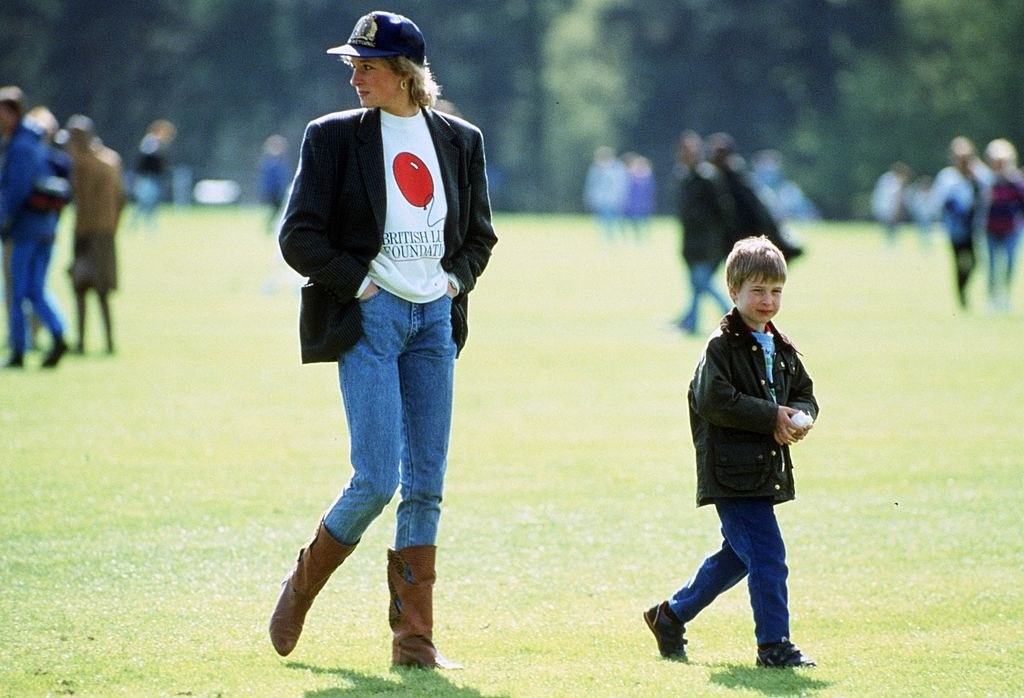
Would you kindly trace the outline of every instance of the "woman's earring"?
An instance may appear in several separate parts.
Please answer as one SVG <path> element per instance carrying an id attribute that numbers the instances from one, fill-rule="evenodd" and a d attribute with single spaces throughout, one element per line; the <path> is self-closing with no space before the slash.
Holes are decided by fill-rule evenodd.
<path id="1" fill-rule="evenodd" d="M 400 86 L 402 90 L 405 90 L 407 86 L 406 81 L 402 80 L 404 81 L 401 81 Z"/>

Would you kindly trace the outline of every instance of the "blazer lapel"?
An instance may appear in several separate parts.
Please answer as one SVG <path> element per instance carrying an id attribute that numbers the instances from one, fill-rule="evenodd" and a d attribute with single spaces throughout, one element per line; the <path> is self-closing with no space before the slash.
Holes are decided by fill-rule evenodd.
<path id="1" fill-rule="evenodd" d="M 456 229 L 460 218 L 459 205 L 458 177 L 459 149 L 454 130 L 444 118 L 439 116 L 432 110 L 424 110 L 429 130 L 436 150 L 445 192 L 448 213 L 445 224 L 445 236 L 446 250 L 451 250 L 455 242 Z"/>
<path id="2" fill-rule="evenodd" d="M 355 135 L 359 143 L 357 150 L 359 168 L 367 188 L 378 230 L 379 235 L 383 235 L 386 218 L 387 197 L 383 158 L 383 148 L 381 132 L 380 113 L 379 109 L 372 109 L 365 111 Z"/>

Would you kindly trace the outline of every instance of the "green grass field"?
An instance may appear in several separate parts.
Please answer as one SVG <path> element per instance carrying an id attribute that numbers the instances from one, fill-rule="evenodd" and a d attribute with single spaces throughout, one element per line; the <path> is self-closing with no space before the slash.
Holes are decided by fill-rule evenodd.
<path id="1" fill-rule="evenodd" d="M 498 216 L 499 246 L 472 299 L 471 339 L 458 363 L 455 425 L 438 559 L 435 638 L 443 653 L 467 666 L 453 673 L 391 670 L 385 567 L 394 509 L 386 511 L 314 604 L 298 649 L 285 660 L 273 653 L 265 625 L 295 554 L 348 476 L 348 446 L 334 366 L 298 364 L 295 288 L 257 211 L 167 210 L 158 233 L 121 232 L 122 288 L 114 299 L 118 354 L 103 356 L 94 306 L 86 357 L 69 356 L 55 372 L 41 371 L 33 354 L 25 371 L 0 373 L 0 528 L 0 695 L 153 696 L 776 696 L 1011 696 L 1024 694 L 1024 544 L 1021 535 L 1024 384 L 1018 347 L 1024 344 L 1024 281 L 1015 289 L 1015 315 L 986 312 L 981 271 L 974 286 L 974 312 L 960 313 L 953 302 L 951 261 L 941 238 L 924 248 L 909 230 L 896 248 L 887 250 L 874 226 L 823 224 L 801 228 L 810 252 L 792 265 L 779 324 L 801 347 L 823 409 L 813 434 L 795 448 L 798 499 L 778 510 L 789 550 L 793 638 L 820 666 L 801 672 L 756 670 L 746 587 L 733 589 L 688 626 L 690 664 L 661 661 L 640 612 L 674 591 L 718 543 L 714 510 L 694 507 L 693 456 L 688 434 L 684 392 L 703 342 L 670 329 L 686 297 L 674 220 L 658 219 L 645 242 L 603 242 L 586 218 Z M 69 320 L 65 230 L 51 279 Z M 709 331 L 718 313 L 708 306 L 702 323 Z"/>

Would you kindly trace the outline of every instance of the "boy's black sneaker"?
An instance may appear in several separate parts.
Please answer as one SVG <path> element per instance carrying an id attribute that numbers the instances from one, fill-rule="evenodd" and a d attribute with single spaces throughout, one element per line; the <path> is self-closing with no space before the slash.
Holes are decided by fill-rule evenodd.
<path id="1" fill-rule="evenodd" d="M 683 637 L 685 629 L 684 624 L 677 619 L 670 611 L 667 602 L 662 603 L 649 609 L 643 613 L 644 620 L 656 638 L 660 654 L 667 659 L 684 662 L 688 660 L 684 646 L 688 643 Z"/>
<path id="2" fill-rule="evenodd" d="M 815 667 L 816 663 L 809 657 L 805 655 L 791 642 L 786 638 L 779 642 L 767 644 L 758 648 L 757 659 L 757 666 L 775 668 L 800 667 Z"/>

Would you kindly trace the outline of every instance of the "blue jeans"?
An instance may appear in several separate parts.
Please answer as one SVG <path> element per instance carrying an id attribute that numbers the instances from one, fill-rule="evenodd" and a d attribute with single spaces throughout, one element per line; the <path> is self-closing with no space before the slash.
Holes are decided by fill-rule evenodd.
<path id="1" fill-rule="evenodd" d="M 986 235 L 988 254 L 988 287 L 990 298 L 1008 297 L 1014 273 L 1018 247 L 1023 233 L 1019 228 L 1006 235 L 998 237 L 990 234 Z"/>
<path id="2" fill-rule="evenodd" d="M 436 544 L 452 414 L 455 349 L 451 325 L 451 300 L 446 296 L 426 304 L 411 303 L 383 290 L 360 304 L 364 336 L 339 359 L 339 376 L 351 443 L 351 461 L 354 472 L 348 484 L 325 516 L 325 527 L 340 542 L 353 546 L 400 488 L 401 500 L 397 509 L 396 550 L 415 545 Z"/>
<path id="3" fill-rule="evenodd" d="M 712 283 L 715 269 L 715 265 L 704 263 L 696 263 L 688 266 L 692 298 L 689 310 L 679 321 L 680 328 L 689 333 L 695 333 L 698 328 L 699 306 L 701 296 L 705 295 L 709 296 L 721 307 L 723 315 L 729 312 L 731 305 L 721 293 L 716 289 Z"/>
<path id="4" fill-rule="evenodd" d="M 721 549 L 705 559 L 693 577 L 669 599 L 669 605 L 674 614 L 685 623 L 693 619 L 717 597 L 746 577 L 755 624 L 755 635 L 758 646 L 790 637 L 787 582 L 788 570 L 785 561 L 785 547 L 775 515 L 773 502 L 769 499 L 718 499 L 715 505 L 722 525 L 723 543 Z"/>
<path id="5" fill-rule="evenodd" d="M 136 202 L 136 207 L 132 221 L 133 226 L 145 220 L 151 229 L 156 229 L 156 211 L 160 200 L 161 192 L 160 180 L 156 177 L 151 175 L 137 175 L 134 183 L 133 192 Z"/>
<path id="6" fill-rule="evenodd" d="M 62 338 L 65 331 L 65 324 L 59 309 L 45 287 L 46 279 L 53 251 L 54 242 L 50 240 L 45 242 L 35 241 L 15 241 L 12 246 L 10 265 L 11 303 L 9 319 L 10 340 L 12 352 L 16 355 L 24 354 L 27 346 L 27 332 L 24 302 L 29 301 L 35 314 L 55 338 Z"/>

